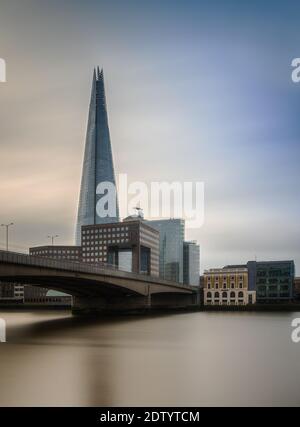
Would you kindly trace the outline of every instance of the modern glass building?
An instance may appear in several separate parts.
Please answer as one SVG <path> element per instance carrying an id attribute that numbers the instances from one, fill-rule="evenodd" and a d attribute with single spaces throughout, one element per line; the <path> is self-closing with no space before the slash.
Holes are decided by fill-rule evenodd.
<path id="1" fill-rule="evenodd" d="M 182 219 L 164 219 L 160 220 L 151 220 L 146 222 L 152 227 L 160 232 L 159 242 L 159 274 L 161 278 L 169 280 L 183 283 L 183 246 L 185 230 L 185 221 Z"/>
<path id="2" fill-rule="evenodd" d="M 93 79 L 87 129 L 83 167 L 78 212 L 76 231 L 76 245 L 81 245 L 81 226 L 86 225 L 103 224 L 117 222 L 119 221 L 119 212 L 112 152 L 109 128 L 104 82 L 103 70 L 99 71 L 99 67 L 94 72 Z M 109 183 L 116 192 L 110 192 L 110 197 L 108 197 L 108 190 L 99 195 L 99 184 Z M 102 212 L 99 216 L 99 202 L 102 197 L 106 197 L 101 201 L 111 200 L 103 204 L 109 211 L 109 215 Z"/>
<path id="3" fill-rule="evenodd" d="M 256 296 L 257 302 L 280 302 L 293 300 L 294 294 L 294 284 L 295 270 L 294 261 L 279 261 L 261 262 L 251 261 L 247 263 L 249 275 L 249 289 L 256 289 Z"/>
<path id="4" fill-rule="evenodd" d="M 199 244 L 198 246 L 196 242 L 193 241 L 189 242 L 184 242 L 183 247 L 183 283 L 195 286 L 199 286 L 200 276 L 200 249 Z"/>

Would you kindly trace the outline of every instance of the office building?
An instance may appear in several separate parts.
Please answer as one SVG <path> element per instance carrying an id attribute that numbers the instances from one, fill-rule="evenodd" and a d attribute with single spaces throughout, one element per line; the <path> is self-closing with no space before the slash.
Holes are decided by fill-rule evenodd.
<path id="1" fill-rule="evenodd" d="M 81 246 L 68 246 L 52 245 L 48 245 L 50 246 L 45 246 L 33 247 L 29 249 L 29 254 L 33 256 L 43 257 L 48 258 L 59 260 L 80 261 L 82 260 L 81 250 Z"/>
<path id="2" fill-rule="evenodd" d="M 161 220 L 150 220 L 145 222 L 148 224 L 159 232 L 159 274 L 161 278 L 182 283 L 183 281 L 183 246 L 185 231 L 185 221 L 182 219 L 163 219 Z"/>
<path id="3" fill-rule="evenodd" d="M 89 225 L 82 227 L 82 258 L 83 262 L 92 263 L 104 263 L 124 271 L 146 274 L 153 276 L 159 276 L 159 233 L 147 223 L 138 217 L 129 217 L 122 222 L 109 224 Z"/>
<path id="4" fill-rule="evenodd" d="M 109 128 L 104 82 L 103 70 L 94 71 L 87 129 L 80 195 L 76 231 L 76 244 L 81 245 L 81 227 L 84 225 L 105 224 L 119 221 L 119 212 L 112 152 Z M 115 195 L 110 191 L 110 202 L 108 208 L 112 208 L 107 217 L 103 211 L 99 217 L 99 209 L 96 208 L 98 203 L 100 207 L 102 197 L 107 197 L 106 193 L 100 194 L 97 188 L 100 183 L 109 183 L 115 189 Z"/>
<path id="5" fill-rule="evenodd" d="M 236 305 L 234 306 L 243 305 L 254 304 L 256 300 L 255 290 L 249 290 L 248 285 L 248 270 L 247 266 L 227 266 L 223 268 L 205 270 L 204 275 L 204 305 Z"/>
<path id="6" fill-rule="evenodd" d="M 279 303 L 292 301 L 294 297 L 294 286 L 295 270 L 294 261 L 249 261 L 247 265 L 249 272 L 249 288 L 256 289 L 257 301 L 259 303 Z"/>
<path id="7" fill-rule="evenodd" d="M 183 282 L 187 284 L 195 286 L 199 286 L 200 272 L 200 248 L 195 241 L 190 242 L 184 242 L 183 245 Z"/>

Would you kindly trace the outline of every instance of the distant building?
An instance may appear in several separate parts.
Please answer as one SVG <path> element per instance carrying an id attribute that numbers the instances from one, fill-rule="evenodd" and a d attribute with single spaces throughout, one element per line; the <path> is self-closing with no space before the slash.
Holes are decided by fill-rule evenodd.
<path id="1" fill-rule="evenodd" d="M 0 282 L 0 303 L 3 302 L 18 302 L 22 303 L 24 300 L 24 286 L 20 284 L 16 283 L 14 283 Z"/>
<path id="2" fill-rule="evenodd" d="M 183 283 L 187 284 L 195 286 L 199 286 L 200 270 L 200 248 L 195 241 L 190 242 L 183 242 Z"/>
<path id="3" fill-rule="evenodd" d="M 249 272 L 249 289 L 256 289 L 257 298 L 257 302 L 260 303 L 289 302 L 293 300 L 294 296 L 294 284 L 295 270 L 294 261 L 266 261 L 262 262 L 250 261 L 247 265 Z"/>
<path id="4" fill-rule="evenodd" d="M 36 286 L 25 285 L 24 288 L 24 302 L 26 302 L 39 299 L 45 297 L 48 291 L 47 289 Z"/>
<path id="5" fill-rule="evenodd" d="M 49 245 L 45 246 L 33 247 L 29 249 L 29 254 L 34 256 L 43 257 L 59 260 L 81 261 L 82 257 L 81 246 L 71 246 Z"/>
<path id="6" fill-rule="evenodd" d="M 177 282 L 183 283 L 183 246 L 185 231 L 185 221 L 182 219 L 163 219 L 161 220 L 150 220 L 145 222 L 158 231 L 159 231 L 159 274 L 161 278 Z"/>
<path id="7" fill-rule="evenodd" d="M 33 247 L 29 249 L 29 254 L 33 256 L 52 259 L 57 260 L 64 260 L 68 261 L 79 262 L 82 260 L 81 253 L 81 246 L 69 246 L 49 245 L 43 246 Z M 48 289 L 43 288 L 36 286 L 25 285 L 24 290 L 24 302 L 30 304 L 51 305 L 57 303 L 57 305 L 67 305 L 71 303 L 71 297 L 66 294 L 61 294 L 65 297 L 61 299 L 59 297 L 55 298 L 48 294 Z"/>
<path id="8" fill-rule="evenodd" d="M 92 263 L 104 263 L 124 271 L 146 274 L 153 276 L 159 276 L 159 233 L 147 223 L 136 217 L 129 217 L 122 222 L 108 224 L 88 225 L 82 227 L 82 258 L 83 262 Z"/>
<path id="9" fill-rule="evenodd" d="M 294 295 L 296 299 L 300 299 L 300 277 L 296 277 L 294 280 Z"/>
<path id="10" fill-rule="evenodd" d="M 256 299 L 255 290 L 249 290 L 248 285 L 248 271 L 247 267 L 233 266 L 226 266 L 228 267 L 206 270 L 204 273 L 204 305 L 243 305 L 254 304 Z"/>
<path id="11" fill-rule="evenodd" d="M 25 298 L 25 304 L 34 305 L 41 305 L 65 307 L 71 307 L 72 301 L 72 297 L 61 292 L 52 290 L 46 290 L 46 293 L 43 295 L 37 296 L 39 295 L 32 296 Z M 37 287 L 33 287 L 33 288 L 38 289 Z"/>

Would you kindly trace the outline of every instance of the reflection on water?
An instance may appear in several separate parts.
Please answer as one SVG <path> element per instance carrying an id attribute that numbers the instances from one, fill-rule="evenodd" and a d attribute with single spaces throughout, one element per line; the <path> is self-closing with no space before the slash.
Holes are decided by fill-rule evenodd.
<path id="1" fill-rule="evenodd" d="M 7 322 L 7 343 L 0 345 L 0 406 L 23 405 L 78 405 L 109 406 L 146 405 L 156 406 L 247 405 L 300 405 L 300 345 L 291 341 L 291 319 L 300 317 L 300 313 L 183 313 L 142 317 L 136 316 L 100 319 L 73 318 L 67 311 L 37 312 L 4 312 L 0 314 Z"/>

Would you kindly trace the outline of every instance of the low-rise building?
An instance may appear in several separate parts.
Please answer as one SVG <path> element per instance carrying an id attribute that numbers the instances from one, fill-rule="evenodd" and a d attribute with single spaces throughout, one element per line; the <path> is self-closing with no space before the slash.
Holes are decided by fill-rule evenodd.
<path id="1" fill-rule="evenodd" d="M 58 260 L 81 261 L 82 259 L 82 255 L 81 246 L 72 246 L 49 245 L 43 246 L 33 247 L 29 249 L 29 254 L 35 256 L 54 259 Z"/>
<path id="2" fill-rule="evenodd" d="M 33 256 L 52 259 L 57 260 L 64 260 L 76 262 L 82 262 L 81 248 L 80 246 L 52 245 L 33 247 L 29 249 L 29 254 Z M 64 294 L 56 296 L 48 294 L 48 289 L 43 288 L 36 286 L 25 285 L 24 288 L 24 302 L 28 304 L 41 305 L 71 305 L 71 296 Z"/>
<path id="3" fill-rule="evenodd" d="M 4 303 L 7 302 L 18 302 L 22 303 L 24 300 L 24 286 L 20 284 L 16 283 L 14 283 L 0 282 L 0 302 Z"/>
<path id="4" fill-rule="evenodd" d="M 255 291 L 248 289 L 248 270 L 246 266 L 226 266 L 228 267 L 206 270 L 204 273 L 204 305 L 241 305 L 254 304 L 256 300 Z"/>

